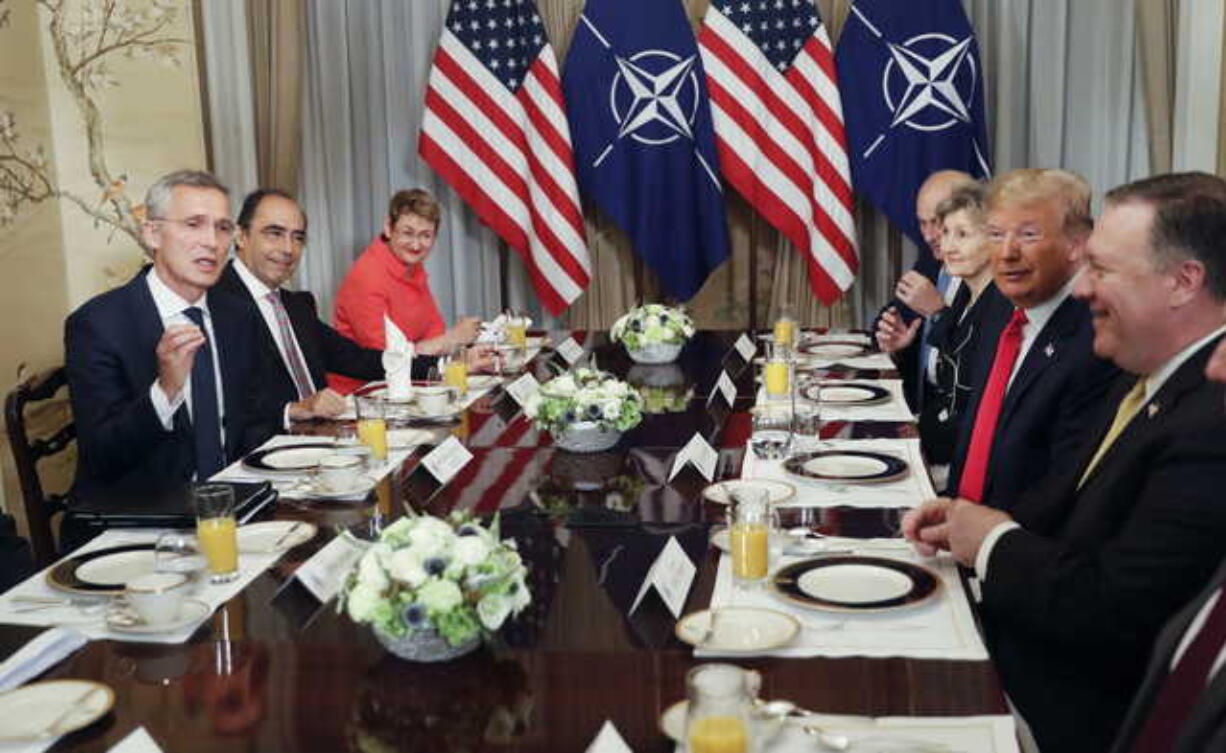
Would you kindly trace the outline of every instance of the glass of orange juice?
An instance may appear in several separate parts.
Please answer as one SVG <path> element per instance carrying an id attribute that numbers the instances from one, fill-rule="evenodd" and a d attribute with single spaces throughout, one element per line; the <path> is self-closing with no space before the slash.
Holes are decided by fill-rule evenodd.
<path id="1" fill-rule="evenodd" d="M 517 348 L 522 348 L 526 347 L 527 332 L 527 317 L 511 312 L 505 326 L 506 341 L 508 345 Z"/>
<path id="2" fill-rule="evenodd" d="M 455 389 L 460 397 L 466 396 L 467 392 L 468 369 L 467 360 L 467 348 L 463 346 L 458 346 L 452 350 L 444 368 L 442 380 L 445 384 Z"/>
<path id="3" fill-rule="evenodd" d="M 764 582 L 770 572 L 770 537 L 772 526 L 772 515 L 769 505 L 768 493 L 766 489 L 748 484 L 737 484 L 729 490 L 732 503 L 730 526 L 730 539 L 731 561 L 734 584 L 740 588 L 757 588 Z"/>
<path id="4" fill-rule="evenodd" d="M 752 708 L 760 682 L 759 674 L 733 665 L 715 663 L 696 666 L 687 675 L 687 696 L 688 702 L 686 736 L 687 750 L 691 753 L 753 753 L 753 743 Z"/>
<path id="5" fill-rule="evenodd" d="M 794 347 L 796 343 L 797 330 L 795 313 L 793 307 L 789 304 L 784 304 L 780 309 L 780 313 L 773 326 L 773 339 L 775 344 L 790 347 Z"/>
<path id="6" fill-rule="evenodd" d="M 780 400 L 790 398 L 791 382 L 791 368 L 790 347 L 776 343 L 768 343 L 767 356 L 763 369 L 763 379 L 767 400 Z"/>
<path id="7" fill-rule="evenodd" d="M 233 488 L 226 484 L 204 484 L 195 487 L 192 492 L 197 524 L 197 540 L 199 549 L 206 559 L 210 573 L 210 583 L 227 583 L 238 577 L 237 525 L 235 517 L 235 501 Z"/>
<path id="8" fill-rule="evenodd" d="M 387 427 L 384 401 L 378 397 L 356 396 L 357 432 L 358 440 L 370 448 L 372 457 L 378 460 L 386 460 L 388 453 Z"/>

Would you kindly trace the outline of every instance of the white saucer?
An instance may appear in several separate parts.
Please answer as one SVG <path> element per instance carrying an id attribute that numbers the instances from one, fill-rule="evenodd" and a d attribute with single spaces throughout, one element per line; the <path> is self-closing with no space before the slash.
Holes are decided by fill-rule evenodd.
<path id="1" fill-rule="evenodd" d="M 212 608 L 204 602 L 194 599 L 185 599 L 182 603 L 178 614 L 175 619 L 165 623 L 149 624 L 142 621 L 131 622 L 126 619 L 117 619 L 117 615 L 130 616 L 132 612 L 129 608 L 108 612 L 106 619 L 107 628 L 117 633 L 140 634 L 160 634 L 173 632 L 206 619 L 212 613 Z"/>
<path id="2" fill-rule="evenodd" d="M 335 489 L 325 487 L 319 479 L 315 479 L 299 488 L 300 492 L 307 496 L 322 499 L 346 499 L 360 496 L 364 499 L 377 485 L 366 476 L 360 476 L 349 488 Z"/>
<path id="3" fill-rule="evenodd" d="M 777 504 L 787 500 L 796 494 L 796 489 L 792 484 L 782 481 L 770 479 L 730 479 L 709 485 L 702 492 L 704 498 L 715 503 L 726 505 L 730 503 L 729 491 L 734 488 L 741 487 L 761 488 L 767 491 L 769 504 Z"/>
<path id="4" fill-rule="evenodd" d="M 467 385 L 470 390 L 477 390 L 491 388 L 496 386 L 502 382 L 501 378 L 495 375 L 486 375 L 470 375 L 467 379 Z"/>
<path id="5" fill-rule="evenodd" d="M 746 607 L 725 607 L 719 609 L 715 629 L 710 636 L 706 637 L 712 614 L 710 610 L 703 610 L 690 613 L 677 622 L 674 632 L 680 641 L 705 649 L 723 652 L 760 652 L 785 646 L 793 640 L 800 631 L 801 624 L 790 615 L 775 610 Z"/>
<path id="6" fill-rule="evenodd" d="M 0 742 L 30 741 L 55 737 L 83 728 L 105 715 L 114 705 L 115 693 L 109 686 L 96 682 L 78 679 L 66 679 L 30 683 L 0 695 Z"/>
<path id="7" fill-rule="evenodd" d="M 730 552 L 730 541 L 728 528 L 725 526 L 712 529 L 710 543 L 724 552 Z M 793 538 L 782 531 L 772 530 L 770 533 L 769 542 L 772 549 L 781 551 L 794 544 Z"/>
<path id="8" fill-rule="evenodd" d="M 286 551 L 310 540 L 317 534 L 316 525 L 303 521 L 277 520 L 254 523 L 239 527 L 237 533 L 237 542 L 240 553 L 257 554 L 266 554 Z"/>

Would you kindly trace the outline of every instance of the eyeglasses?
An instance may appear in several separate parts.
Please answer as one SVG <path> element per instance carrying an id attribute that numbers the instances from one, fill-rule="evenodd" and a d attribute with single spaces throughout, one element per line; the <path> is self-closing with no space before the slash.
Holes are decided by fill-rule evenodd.
<path id="1" fill-rule="evenodd" d="M 207 218 L 200 216 L 195 216 L 184 219 L 160 218 L 151 218 L 149 222 L 169 223 L 177 226 L 192 234 L 199 234 L 206 233 L 210 230 L 222 239 L 228 239 L 234 235 L 236 228 L 234 222 L 228 219 L 222 219 L 211 223 Z"/>

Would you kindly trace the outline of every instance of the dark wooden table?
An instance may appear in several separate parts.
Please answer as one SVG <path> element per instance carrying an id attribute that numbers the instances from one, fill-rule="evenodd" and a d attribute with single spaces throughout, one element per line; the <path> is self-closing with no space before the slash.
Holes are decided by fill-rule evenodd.
<path id="1" fill-rule="evenodd" d="M 672 411 L 652 414 L 611 451 L 580 456 L 554 449 L 547 434 L 534 431 L 501 390 L 476 402 L 450 431 L 470 447 L 475 459 L 442 488 L 418 467 L 420 452 L 364 503 L 280 504 L 275 516 L 316 521 L 324 534 L 294 550 L 217 613 L 183 646 L 93 642 L 47 675 L 106 681 L 118 692 L 114 711 L 95 724 L 61 739 L 51 750 L 103 751 L 142 724 L 167 751 L 582 751 L 609 718 L 636 751 L 672 751 L 657 727 L 658 713 L 683 695 L 684 674 L 695 662 L 690 649 L 672 635 L 674 620 L 658 598 L 649 597 L 630 618 L 626 614 L 648 566 L 669 537 L 674 535 L 700 567 L 685 610 L 705 608 L 712 588 L 718 551 L 707 548 L 708 526 L 722 518 L 724 508 L 701 501 L 702 478 L 688 470 L 668 484 L 672 458 L 696 430 L 720 450 L 719 476 L 736 477 L 747 437 L 754 370 L 731 351 L 737 333 L 701 332 L 673 366 L 638 368 L 601 333 L 579 333 L 601 367 L 634 381 L 671 385 L 653 392 L 655 407 Z M 487 514 L 500 510 L 504 535 L 514 536 L 531 568 L 532 605 L 490 644 L 460 660 L 436 665 L 411 664 L 387 654 L 367 630 L 312 599 L 291 574 L 341 526 L 362 533 L 395 515 L 403 503 L 438 514 L 459 507 Z M 844 659 L 767 659 L 739 662 L 763 672 L 763 697 L 785 697 L 825 712 L 882 715 L 958 715 L 1007 713 L 996 676 L 988 662 L 848 658 Z M 816 521 L 823 531 L 855 536 L 882 535 L 897 528 L 899 511 L 837 508 L 818 511 Z M 843 436 L 914 436 L 910 424 L 843 424 L 829 428 Z M 722 367 L 735 379 L 740 396 L 733 407 L 707 401 Z M 0 657 L 8 654 L 38 630 L 0 625 Z M 543 379 L 561 359 L 547 351 L 530 366 Z M 306 432 L 328 432 L 335 427 L 303 426 Z"/>

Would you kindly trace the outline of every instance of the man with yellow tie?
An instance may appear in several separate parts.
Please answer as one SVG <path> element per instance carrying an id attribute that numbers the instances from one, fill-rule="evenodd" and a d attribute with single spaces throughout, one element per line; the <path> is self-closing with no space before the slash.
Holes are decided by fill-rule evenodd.
<path id="1" fill-rule="evenodd" d="M 1224 387 L 1205 380 L 1205 366 L 1226 329 L 1226 181 L 1206 174 L 1188 173 L 1146 179 L 1114 189 L 1085 249 L 1086 266 L 1074 286 L 1074 294 L 1087 302 L 1093 315 L 1095 353 L 1127 371 L 1110 395 L 1072 463 L 1020 496 L 1012 515 L 961 499 L 936 499 L 908 513 L 903 532 L 925 554 L 944 548 L 978 573 L 982 588 L 981 614 L 989 645 L 1008 694 L 1046 752 L 1106 750 L 1144 671 L 1147 652 L 1164 621 L 1202 588 L 1226 554 L 1226 420 L 1223 416 Z"/>

